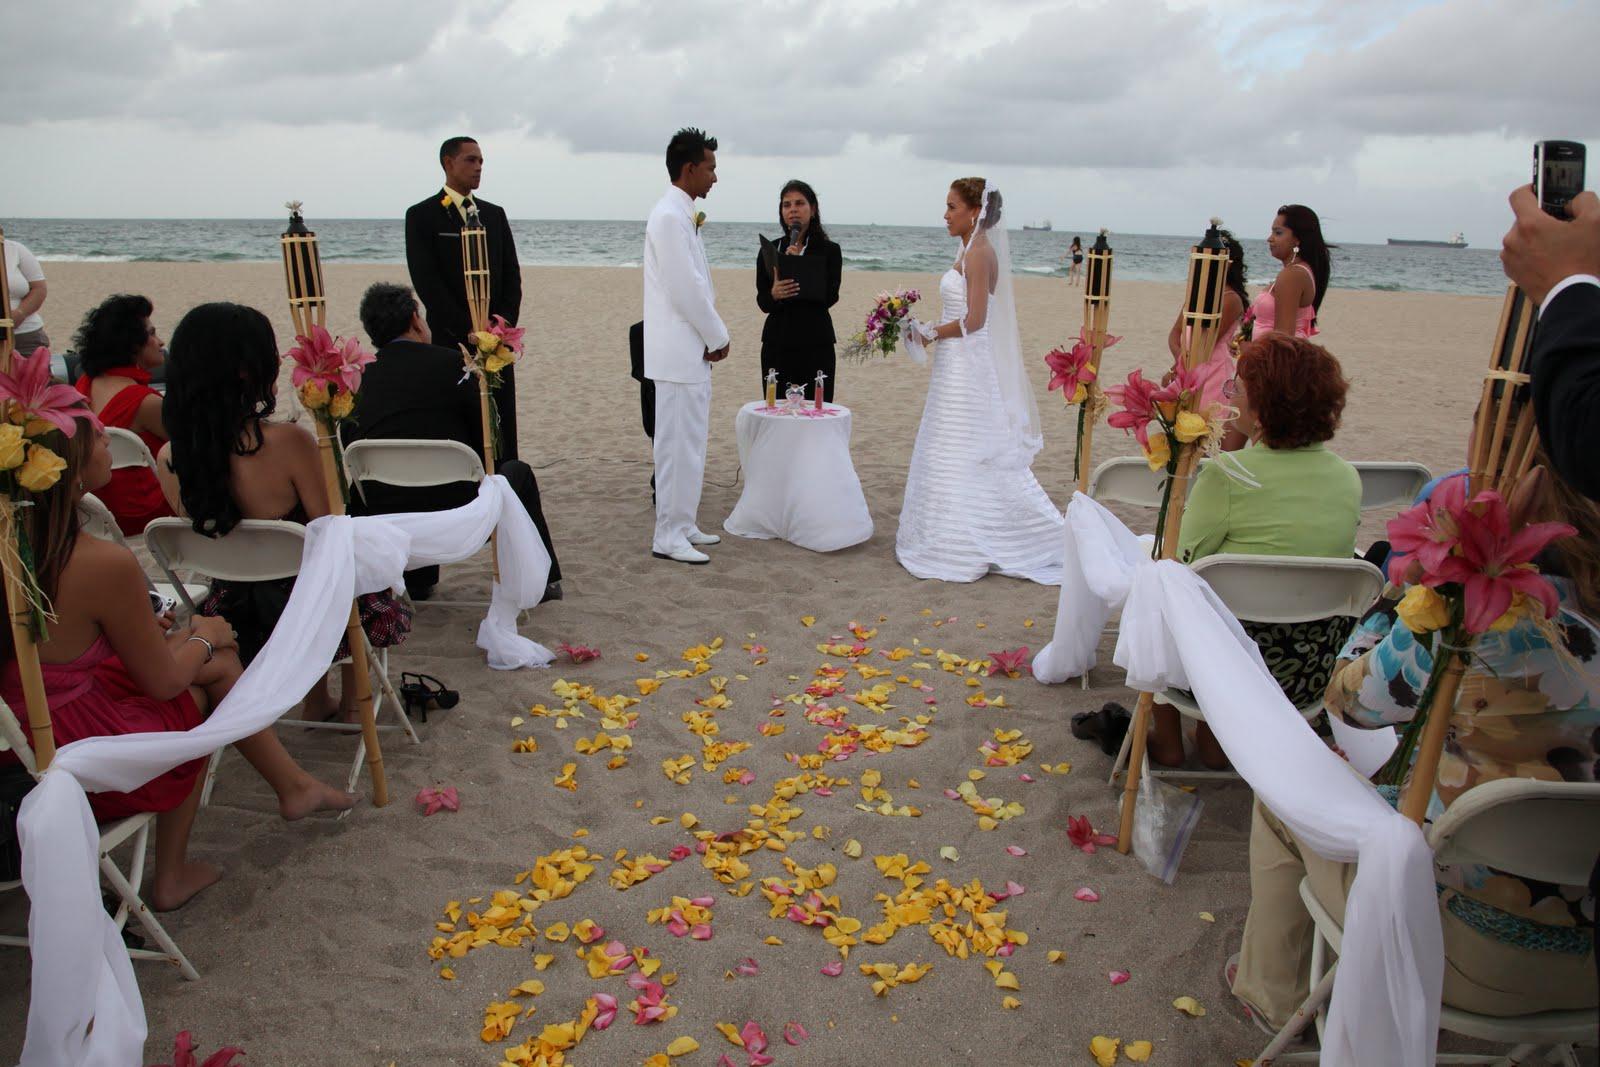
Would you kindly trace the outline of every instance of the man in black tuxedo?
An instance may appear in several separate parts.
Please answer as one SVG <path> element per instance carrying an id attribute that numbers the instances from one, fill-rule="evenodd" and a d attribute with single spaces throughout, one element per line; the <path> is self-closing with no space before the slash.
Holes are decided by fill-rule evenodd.
<path id="1" fill-rule="evenodd" d="M 426 319 L 436 345 L 453 349 L 466 342 L 471 326 L 465 291 L 460 234 L 470 213 L 476 211 L 486 232 L 490 279 L 489 315 L 500 315 L 512 326 L 518 322 L 522 294 L 520 272 L 513 237 L 504 209 L 475 197 L 481 179 L 483 156 L 477 141 L 460 135 L 442 142 L 439 159 L 445 178 L 443 189 L 407 209 L 405 220 L 405 247 L 412 286 L 426 309 Z M 514 366 L 500 371 L 501 385 L 494 395 L 501 430 L 498 446 L 499 459 L 517 459 L 518 451 L 516 424 Z"/>
<path id="2" fill-rule="evenodd" d="M 360 306 L 360 318 L 376 351 L 376 359 L 365 368 L 352 423 L 345 423 L 344 440 L 400 438 L 459 441 L 481 455 L 483 436 L 478 386 L 472 378 L 463 379 L 460 352 L 432 344 L 430 328 L 420 313 L 412 291 L 402 286 L 378 282 L 367 289 Z M 364 514 L 385 514 L 412 511 L 438 511 L 463 506 L 476 498 L 476 486 L 464 482 L 448 486 L 403 487 L 369 483 L 364 487 Z M 552 560 L 544 600 L 561 599 L 561 570 L 542 510 L 538 485 L 530 466 L 519 460 L 502 460 L 496 472 L 505 477 L 529 514 Z M 406 587 L 414 599 L 427 600 L 439 576 L 435 566 L 405 572 Z M 362 498 L 353 493 L 353 506 Z"/>
<path id="3" fill-rule="evenodd" d="M 1532 188 L 1525 185 L 1510 196 L 1517 221 L 1505 236 L 1501 258 L 1507 274 L 1541 309 L 1532 354 L 1532 388 L 1541 442 L 1560 477 L 1592 499 L 1600 499 L 1600 465 L 1594 461 L 1595 442 L 1600 439 L 1600 199 L 1592 192 L 1582 193 L 1569 203 L 1570 220 L 1558 220 L 1541 210 Z"/>

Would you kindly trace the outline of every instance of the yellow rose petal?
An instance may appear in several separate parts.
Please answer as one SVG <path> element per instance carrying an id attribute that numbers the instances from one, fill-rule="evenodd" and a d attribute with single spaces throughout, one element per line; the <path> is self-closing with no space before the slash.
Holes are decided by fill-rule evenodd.
<path id="1" fill-rule="evenodd" d="M 808 628 L 814 625 L 815 621 L 815 617 L 810 615 L 802 616 L 800 620 L 803 626 Z"/>
<path id="2" fill-rule="evenodd" d="M 851 839 L 843 846 L 843 851 L 848 858 L 860 858 L 863 852 L 863 848 L 860 842 L 855 839 Z"/>
<path id="3" fill-rule="evenodd" d="M 957 850 L 954 846 L 944 846 L 939 849 L 939 856 L 948 861 L 955 862 L 959 860 L 959 854 Z"/>
<path id="4" fill-rule="evenodd" d="M 1194 998 L 1190 996 L 1181 996 L 1172 1002 L 1173 1007 L 1193 1017 L 1203 1017 L 1206 1013 L 1206 1009 Z"/>
<path id="5" fill-rule="evenodd" d="M 668 1044 L 666 1052 L 669 1057 L 679 1057 L 697 1051 L 700 1047 L 699 1043 L 690 1036 L 680 1036 Z"/>
<path id="6" fill-rule="evenodd" d="M 1011 996 L 1007 996 L 1002 999 L 1002 1007 L 1009 1010 L 1017 1009 L 1021 1006 L 1021 1002 L 1018 998 Z"/>
<path id="7" fill-rule="evenodd" d="M 1119 1039 L 1096 1035 L 1090 1040 L 1089 1049 L 1099 1067 L 1114 1067 L 1121 1044 Z"/>
<path id="8" fill-rule="evenodd" d="M 1047 960 L 1051 963 L 1060 963 L 1064 961 L 1065 955 L 1064 951 L 1060 950 L 1049 950 L 1047 953 Z"/>
<path id="9" fill-rule="evenodd" d="M 1215 923 L 1216 919 L 1212 913 L 1203 910 L 1202 912 L 1198 913 L 1201 920 L 1208 923 Z"/>
<path id="10" fill-rule="evenodd" d="M 1127 1043 L 1124 1047 L 1123 1052 L 1127 1059 L 1134 1062 L 1148 1062 L 1153 1052 L 1153 1044 L 1149 1041 L 1140 1040 Z"/>

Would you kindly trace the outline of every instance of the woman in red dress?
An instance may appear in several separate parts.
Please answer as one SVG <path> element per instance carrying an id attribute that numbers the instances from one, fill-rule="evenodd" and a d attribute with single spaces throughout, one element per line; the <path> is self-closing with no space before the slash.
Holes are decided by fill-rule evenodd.
<path id="1" fill-rule="evenodd" d="M 62 746 L 85 737 L 190 729 L 229 692 L 242 671 L 231 626 L 222 618 L 195 617 L 190 626 L 176 627 L 170 617 L 153 615 L 143 570 L 127 548 L 80 532 L 77 505 L 86 491 L 99 492 L 111 476 L 110 448 L 85 408 L 78 408 L 71 437 L 55 430 L 40 441 L 67 463 L 53 487 L 23 495 L 31 505 L 23 510 L 40 586 L 57 615 L 38 646 L 55 739 Z M 203 759 L 180 765 L 128 793 L 91 793 L 89 799 L 97 819 L 109 820 L 143 812 L 158 812 L 153 878 L 147 900 L 156 911 L 173 910 L 221 877 L 216 867 L 187 859 L 186 847 L 199 802 Z M 294 821 L 320 809 L 349 809 L 355 798 L 313 778 L 292 759 L 270 728 L 238 741 L 235 746 L 273 788 L 284 820 Z M 8 627 L 0 627 L 0 695 L 20 718 L 26 707 Z M 0 759 L 16 760 L 8 751 Z"/>
<path id="2" fill-rule="evenodd" d="M 114 295 L 86 314 L 74 341 L 83 372 L 75 384 L 105 426 L 131 430 L 139 436 L 154 457 L 169 438 L 162 420 L 162 395 L 149 386 L 152 370 L 161 366 L 165 358 L 161 338 L 150 320 L 154 306 L 141 295 Z M 125 535 L 140 535 L 153 518 L 173 515 L 152 469 L 130 467 L 116 470 L 99 494 Z"/>

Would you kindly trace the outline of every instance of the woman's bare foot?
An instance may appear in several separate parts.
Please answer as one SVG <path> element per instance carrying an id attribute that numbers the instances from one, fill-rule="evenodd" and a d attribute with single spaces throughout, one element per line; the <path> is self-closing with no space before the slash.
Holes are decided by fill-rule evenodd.
<path id="1" fill-rule="evenodd" d="M 341 791 L 306 774 L 303 780 L 280 795 L 280 813 L 286 822 L 296 821 L 318 811 L 344 811 L 353 808 L 358 799 L 355 795 Z"/>
<path id="2" fill-rule="evenodd" d="M 202 862 L 185 861 L 173 872 L 157 875 L 153 878 L 149 895 L 149 904 L 155 912 L 169 912 L 180 908 L 195 896 L 222 878 L 221 868 Z"/>

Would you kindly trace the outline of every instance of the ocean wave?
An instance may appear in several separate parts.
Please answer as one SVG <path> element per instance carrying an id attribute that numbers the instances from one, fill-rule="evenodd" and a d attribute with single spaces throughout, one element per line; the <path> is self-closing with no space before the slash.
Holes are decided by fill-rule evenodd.
<path id="1" fill-rule="evenodd" d="M 125 254 L 93 253 L 76 254 L 70 253 L 56 253 L 54 254 L 40 254 L 36 257 L 43 262 L 127 262 L 134 261 L 135 257 Z"/>

